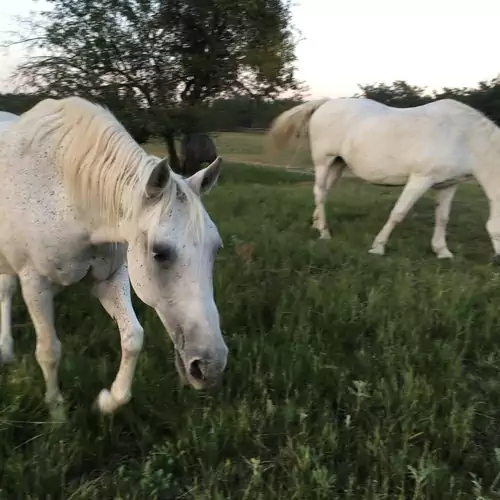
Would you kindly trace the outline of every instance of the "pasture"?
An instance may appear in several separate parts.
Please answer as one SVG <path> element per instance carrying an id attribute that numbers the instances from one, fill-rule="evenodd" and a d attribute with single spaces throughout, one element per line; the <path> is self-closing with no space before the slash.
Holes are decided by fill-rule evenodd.
<path id="1" fill-rule="evenodd" d="M 68 402 L 69 423 L 56 427 L 47 422 L 42 376 L 34 358 L 35 334 L 18 293 L 14 316 L 17 363 L 0 372 L 0 498 L 257 500 L 262 499 L 455 499 L 494 499 L 495 479 L 500 470 L 500 310 L 500 270 L 490 265 L 492 250 L 486 231 L 487 204 L 484 195 L 474 183 L 459 187 L 449 222 L 449 245 L 456 258 L 450 262 L 437 260 L 428 247 L 433 223 L 433 201 L 430 193 L 420 200 L 391 238 L 385 258 L 367 254 L 373 237 L 385 221 L 401 189 L 374 187 L 351 178 L 343 179 L 330 196 L 327 209 L 333 240 L 320 242 L 309 224 L 313 207 L 311 175 L 236 163 L 225 163 L 219 185 L 205 199 L 206 207 L 218 226 L 225 244 L 215 265 L 213 286 L 230 355 L 220 390 L 204 393 L 181 387 L 174 366 L 172 345 L 154 312 L 136 301 L 135 306 L 145 330 L 145 342 L 133 387 L 133 400 L 112 417 L 102 417 L 90 410 L 99 391 L 113 380 L 120 354 L 118 330 L 97 302 L 78 286 L 64 291 L 56 300 L 56 319 L 64 352 L 60 368 L 61 387 Z M 247 140 L 246 161 L 260 162 L 258 142 L 245 134 L 236 145 L 221 133 L 217 141 L 220 154 L 235 162 Z"/>
<path id="2" fill-rule="evenodd" d="M 264 143 L 264 132 L 256 131 L 258 132 L 218 132 L 211 134 L 216 146 L 218 152 L 226 161 L 239 163 L 273 165 L 284 167 L 289 167 L 295 170 L 310 170 L 312 167 L 307 138 L 303 137 L 298 145 L 297 150 L 293 149 L 284 152 L 272 154 L 266 151 Z M 155 154 L 161 157 L 165 154 L 165 148 L 162 142 L 158 140 L 151 140 L 145 147 L 151 154 Z M 177 142 L 177 150 L 180 151 L 180 147 Z"/>

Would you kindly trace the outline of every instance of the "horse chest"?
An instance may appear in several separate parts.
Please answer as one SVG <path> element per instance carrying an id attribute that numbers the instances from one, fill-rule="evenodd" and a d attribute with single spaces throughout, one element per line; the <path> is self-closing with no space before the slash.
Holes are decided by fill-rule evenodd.
<path id="1" fill-rule="evenodd" d="M 40 271 L 46 271 L 43 273 L 55 283 L 65 286 L 75 283 L 83 279 L 88 273 L 92 263 L 93 254 L 91 245 L 70 248 L 61 247 L 53 250 L 40 264 Z"/>
<path id="2" fill-rule="evenodd" d="M 125 253 L 116 249 L 110 244 L 104 245 L 86 245 L 72 251 L 60 251 L 53 254 L 51 259 L 44 263 L 45 270 L 44 274 L 54 282 L 63 286 L 67 286 L 80 281 L 91 274 L 94 279 L 103 280 L 113 273 L 123 262 L 125 258 Z"/>

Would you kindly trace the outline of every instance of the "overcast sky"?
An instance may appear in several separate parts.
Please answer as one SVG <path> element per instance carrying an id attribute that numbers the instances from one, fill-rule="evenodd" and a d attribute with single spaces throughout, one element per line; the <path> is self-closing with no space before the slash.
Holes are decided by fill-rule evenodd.
<path id="1" fill-rule="evenodd" d="M 421 0 L 417 1 L 401 0 L 299 0 L 293 10 L 295 23 L 305 39 L 297 46 L 298 76 L 309 85 L 311 97 L 352 95 L 358 90 L 357 84 L 388 82 L 403 78 L 410 83 L 431 88 L 473 86 L 479 81 L 494 78 L 500 73 L 500 0 Z M 44 8 L 44 1 L 22 0 L 2 0 L 0 4 L 0 32 L 15 28 L 12 15 L 28 15 L 29 11 Z M 11 50 L 7 53 L 0 53 L 0 85 L 4 91 L 8 88 L 7 78 L 21 55 L 19 50 Z"/>

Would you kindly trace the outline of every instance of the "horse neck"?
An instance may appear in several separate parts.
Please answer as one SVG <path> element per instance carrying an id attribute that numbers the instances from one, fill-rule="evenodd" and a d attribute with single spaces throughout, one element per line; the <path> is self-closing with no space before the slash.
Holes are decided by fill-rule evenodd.
<path id="1" fill-rule="evenodd" d="M 488 147 L 485 147 L 484 144 L 480 144 L 475 145 L 478 151 L 482 149 L 487 152 L 487 157 L 483 160 L 485 164 L 484 167 L 488 166 L 498 172 L 498 164 L 500 161 L 500 128 L 494 123 L 489 120 L 484 122 L 484 127 L 482 131 L 481 137 L 488 137 Z"/>
<path id="2" fill-rule="evenodd" d="M 500 128 L 487 118 L 483 118 L 482 122 L 478 126 L 472 140 L 467 144 L 472 154 L 472 173 L 484 190 L 489 199 L 496 199 L 500 198 L 500 188 L 498 182 L 498 178 L 500 166 Z"/>
<path id="3" fill-rule="evenodd" d="M 495 124 L 492 124 L 492 143 L 493 141 L 495 151 L 498 156 L 500 156 L 500 127 Z"/>
<path id="4" fill-rule="evenodd" d="M 93 245 L 111 244 L 120 245 L 127 245 L 129 238 L 127 231 L 119 226 L 110 226 L 103 222 L 98 221 L 94 221 L 90 223 L 90 239 Z"/>

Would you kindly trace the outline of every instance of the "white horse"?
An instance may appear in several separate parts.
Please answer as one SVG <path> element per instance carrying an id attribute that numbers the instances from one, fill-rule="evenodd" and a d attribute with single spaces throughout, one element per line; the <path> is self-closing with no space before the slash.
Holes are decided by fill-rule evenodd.
<path id="1" fill-rule="evenodd" d="M 12 113 L 4 111 L 0 111 L 0 122 L 3 126 L 3 122 L 9 122 L 15 120 L 19 116 Z"/>
<path id="2" fill-rule="evenodd" d="M 4 306 L 11 302 L 16 276 L 19 278 L 23 297 L 36 331 L 36 358 L 43 373 L 46 386 L 45 400 L 53 418 L 65 419 L 65 412 L 58 381 L 58 367 L 61 354 L 61 345 L 54 327 L 53 297 L 58 288 L 78 282 L 87 276 L 93 283 L 93 291 L 106 311 L 116 322 L 120 331 L 122 356 L 118 371 L 110 390 L 102 389 L 96 402 L 102 413 L 110 413 L 129 401 L 136 364 L 143 344 L 143 330 L 132 307 L 130 292 L 130 281 L 140 300 L 154 308 L 174 343 L 177 369 L 182 380 L 198 389 L 214 386 L 226 366 L 228 350 L 221 334 L 218 311 L 213 296 L 212 272 L 215 256 L 222 243 L 216 227 L 203 207 L 200 196 L 215 184 L 220 172 L 221 158 L 186 180 L 170 170 L 167 161 L 148 155 L 131 137 L 110 112 L 81 98 L 71 97 L 59 100 L 45 99 L 10 123 L 0 134 L 0 196 L 2 211 L 0 222 L 0 273 L 4 273 L 0 288 L 2 308 L 2 335 L 0 341 L 0 356 L 5 362 L 13 359 L 10 313 Z"/>
<path id="3" fill-rule="evenodd" d="M 17 287 L 16 277 L 6 274 L 0 274 L 0 363 L 9 363 L 14 361 L 13 346 L 13 342 L 11 329 L 12 299 Z M 12 123 L 20 117 L 10 112 L 0 111 L 0 135 Z"/>
<path id="4" fill-rule="evenodd" d="M 452 201 L 459 183 L 474 176 L 486 193 L 490 204 L 490 216 L 486 226 L 495 251 L 495 261 L 500 260 L 500 128 L 478 111 L 458 101 L 446 99 L 411 108 L 395 108 L 364 98 L 341 98 L 337 99 L 320 99 L 304 103 L 284 112 L 275 119 L 267 135 L 272 145 L 282 150 L 290 140 L 308 128 L 311 152 L 315 170 L 313 228 L 317 229 L 323 239 L 331 238 L 325 215 L 325 203 L 329 188 L 336 184 L 346 166 L 357 176 L 373 184 L 397 186 L 405 186 L 386 223 L 374 240 L 369 253 L 383 255 L 389 236 L 396 225 L 401 222 L 418 199 L 430 188 L 436 189 L 435 225 L 431 245 L 438 258 L 453 258 L 446 244 L 446 229 Z"/>

